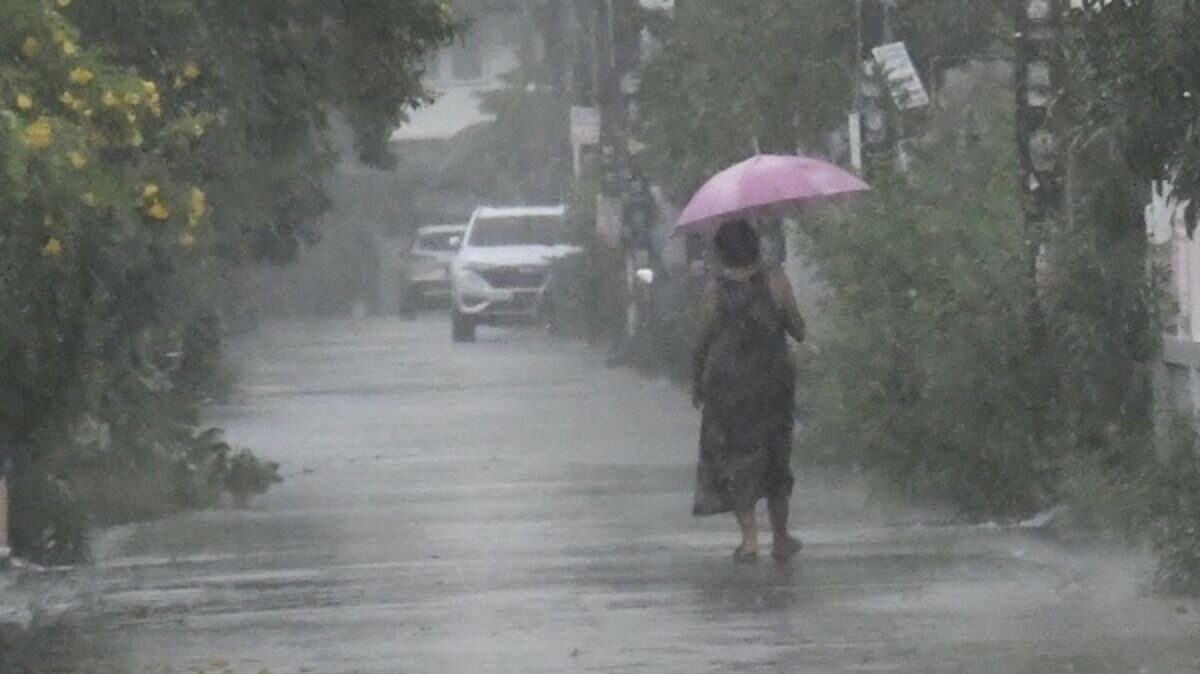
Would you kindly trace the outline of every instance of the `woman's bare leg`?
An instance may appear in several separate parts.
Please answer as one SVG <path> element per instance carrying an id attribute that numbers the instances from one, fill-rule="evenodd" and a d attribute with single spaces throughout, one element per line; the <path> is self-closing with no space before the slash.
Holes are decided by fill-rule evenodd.
<path id="1" fill-rule="evenodd" d="M 768 498 L 767 503 L 769 518 L 775 540 L 781 540 L 788 536 L 789 502 L 789 498 L 785 496 L 775 496 Z"/>
<path id="2" fill-rule="evenodd" d="M 735 553 L 735 557 L 740 560 L 746 560 L 753 559 L 758 553 L 758 531 L 755 510 L 748 511 L 735 511 L 735 517 L 740 529 L 742 537 L 742 542 Z"/>
<path id="3" fill-rule="evenodd" d="M 801 549 L 801 544 L 799 540 L 791 536 L 788 530 L 789 508 L 789 498 L 785 496 L 768 497 L 768 512 L 773 532 L 773 546 L 772 555 L 775 559 L 782 560 L 788 559 Z"/>

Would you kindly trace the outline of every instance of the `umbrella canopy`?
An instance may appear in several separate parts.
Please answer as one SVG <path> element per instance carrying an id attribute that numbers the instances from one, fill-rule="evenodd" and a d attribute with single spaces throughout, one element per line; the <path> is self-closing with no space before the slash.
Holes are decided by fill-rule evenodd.
<path id="1" fill-rule="evenodd" d="M 676 230 L 698 232 L 730 219 L 768 214 L 801 206 L 812 202 L 869 190 L 869 186 L 855 175 L 827 162 L 802 156 L 782 155 L 758 155 L 724 170 L 712 177 L 694 195 L 680 216 Z"/>

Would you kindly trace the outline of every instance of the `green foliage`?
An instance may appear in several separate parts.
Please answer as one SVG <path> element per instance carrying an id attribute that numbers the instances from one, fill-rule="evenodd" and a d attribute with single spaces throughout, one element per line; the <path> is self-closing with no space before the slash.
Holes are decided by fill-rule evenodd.
<path id="1" fill-rule="evenodd" d="M 904 40 L 918 69 L 933 83 L 939 84 L 945 70 L 963 66 L 975 58 L 982 57 L 1007 39 L 1006 29 L 1010 30 L 1008 15 L 1012 5 L 1001 0 L 976 0 L 968 3 L 958 0 L 927 0 L 923 2 L 903 3 L 898 6 L 896 31 L 899 38 Z"/>
<path id="2" fill-rule="evenodd" d="M 674 20 L 659 27 L 664 46 L 660 54 L 644 68 L 640 97 L 643 115 L 643 129 L 650 169 L 677 196 L 684 197 L 715 172 L 754 153 L 756 141 L 761 150 L 791 153 L 799 147 L 820 147 L 826 134 L 843 120 L 851 94 L 851 69 L 845 65 L 853 41 L 854 3 L 832 0 L 729 2 L 722 0 L 693 0 L 676 8 Z"/>
<path id="3" fill-rule="evenodd" d="M 1177 195 L 1184 199 L 1200 197 L 1200 102 L 1200 4 L 1189 0 L 1135 0 L 1127 2 L 1109 2 L 1100 7 L 1074 11 L 1068 24 L 1070 40 L 1068 48 L 1076 90 L 1070 103 L 1079 111 L 1084 136 L 1109 132 L 1129 168 L 1142 180 L 1168 178 L 1174 180 Z"/>
<path id="4" fill-rule="evenodd" d="M 972 516 L 1011 519 L 1025 516 L 1047 504 L 1053 473 L 1048 457 L 1035 455 L 1029 433 L 1026 381 L 1027 306 L 1030 295 L 1017 193 L 1010 166 L 1015 166 L 1010 92 L 1005 74 L 979 70 L 945 94 L 947 109 L 939 111 L 908 175 L 880 175 L 871 194 L 856 207 L 814 215 L 805 221 L 812 243 L 811 256 L 831 290 L 827 331 L 816 340 L 817 353 L 804 385 L 815 387 L 809 442 L 816 453 L 847 454 L 912 497 L 952 502 Z"/>
<path id="5" fill-rule="evenodd" d="M 1166 592 L 1200 595 L 1200 436 L 1197 432 L 1196 420 L 1192 418 L 1175 418 L 1168 423 L 1162 438 L 1162 452 L 1165 460 L 1148 462 L 1148 473 L 1151 534 L 1151 540 L 1158 559 L 1155 581 L 1157 588 Z"/>
<path id="6" fill-rule="evenodd" d="M 271 485 L 283 481 L 278 472 L 279 464 L 272 462 L 265 463 L 258 460 L 253 453 L 243 449 L 234 454 L 223 468 L 223 487 L 233 496 L 236 506 L 246 507 L 253 496 L 266 492 Z"/>
<path id="7" fill-rule="evenodd" d="M 374 165 L 390 165 L 386 144 L 388 134 L 404 119 L 405 109 L 429 100 L 419 80 L 426 51 L 448 42 L 455 25 L 446 4 L 435 0 L 365 0 L 353 3 L 330 3 L 317 0 L 281 0 L 209 3 L 196 0 L 106 0 L 76 4 L 71 11 L 84 36 L 104 44 L 113 60 L 165 79 L 175 87 L 187 63 L 194 64 L 201 75 L 180 90 L 175 105 L 181 112 L 206 111 L 215 113 L 219 122 L 185 167 L 213 185 L 210 196 L 218 205 L 212 226 L 224 235 L 224 254 L 282 263 L 293 260 L 302 244 L 316 240 L 315 218 L 329 205 L 322 184 L 335 159 L 328 138 L 328 115 L 336 112 L 350 122 L 361 158 Z"/>
<path id="8" fill-rule="evenodd" d="M 1160 270 L 1148 261 L 1142 209 L 1144 185 L 1112 151 L 1111 138 L 1101 133 L 1088 142 L 1077 142 L 1071 152 L 1072 189 L 1070 214 L 1051 231 L 1044 293 L 1050 357 L 1056 381 L 1051 424 L 1066 431 L 1062 441 L 1082 456 L 1099 455 L 1113 469 L 1145 459 L 1127 449 L 1132 445 L 1153 443 L 1153 373 L 1159 362 L 1161 326 Z"/>
<path id="9" fill-rule="evenodd" d="M 1061 417 L 1078 432 L 1074 440 L 1096 476 L 1115 493 L 1122 512 L 1135 512 L 1144 518 L 1114 517 L 1118 525 L 1134 520 L 1140 534 L 1148 530 L 1158 559 L 1156 586 L 1162 591 L 1200 594 L 1200 506 L 1194 496 L 1200 486 L 1194 419 L 1171 419 L 1157 436 L 1151 426 L 1151 381 L 1163 328 L 1158 310 L 1164 303 L 1154 290 L 1165 286 L 1156 267 L 1149 265 L 1141 213 L 1145 184 L 1154 179 L 1171 179 L 1177 198 L 1192 199 L 1192 224 L 1200 191 L 1200 110 L 1200 4 L 1186 0 L 1137 0 L 1075 10 L 1069 19 L 1066 49 L 1073 79 L 1064 105 L 1078 118 L 1071 145 L 1076 155 L 1079 217 L 1063 233 L 1072 246 L 1060 246 L 1063 269 L 1073 277 L 1076 290 L 1091 286 L 1091 292 L 1063 292 L 1051 315 L 1059 327 L 1058 356 L 1064 361 L 1061 409 L 1073 415 Z M 1155 454 L 1138 448 L 1157 446 Z M 1080 321 L 1082 315 L 1101 320 Z"/>
<path id="10" fill-rule="evenodd" d="M 67 561 L 82 554 L 87 512 L 101 524 L 213 503 L 223 490 L 244 498 L 271 484 L 276 469 L 197 431 L 199 405 L 221 391 L 221 306 L 231 268 L 255 260 L 288 261 L 301 242 L 317 235 L 311 224 L 326 202 L 319 186 L 331 164 L 326 117 L 335 112 L 352 121 L 362 156 L 380 163 L 386 131 L 403 118 L 403 107 L 425 100 L 418 82 L 424 50 L 447 39 L 454 26 L 443 3 L 430 0 L 336 4 L 282 0 L 251 3 L 215 3 L 186 0 L 66 3 L 61 0 L 0 0 L 0 213 L 0 361 L 0 461 L 14 459 L 13 532 L 17 552 L 45 561 Z"/>
<path id="11" fill-rule="evenodd" d="M 568 107 L 560 92 L 552 88 L 540 73 L 544 68 L 529 67 L 507 76 L 504 88 L 483 95 L 481 108 L 495 119 L 466 129 L 450 141 L 446 156 L 438 169 L 438 187 L 464 189 L 496 203 L 553 203 L 561 199 L 566 190 L 572 167 L 567 137 Z"/>

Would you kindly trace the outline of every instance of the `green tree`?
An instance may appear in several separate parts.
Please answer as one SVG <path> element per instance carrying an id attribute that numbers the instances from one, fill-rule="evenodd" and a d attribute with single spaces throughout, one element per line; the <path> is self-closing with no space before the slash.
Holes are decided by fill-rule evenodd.
<path id="1" fill-rule="evenodd" d="M 664 48 L 644 69 L 640 98 L 649 169 L 681 199 L 716 171 L 754 153 L 756 147 L 765 152 L 793 153 L 800 147 L 820 152 L 827 134 L 839 125 L 850 106 L 855 18 L 853 3 L 830 0 L 764 0 L 753 3 L 693 0 L 676 8 L 674 19 L 654 24 Z"/>
<path id="2" fill-rule="evenodd" d="M 0 460 L 14 459 L 13 534 L 18 552 L 51 562 L 78 559 L 89 514 L 106 523 L 208 504 L 225 489 L 244 495 L 270 484 L 274 470 L 198 428 L 200 406 L 218 383 L 220 332 L 218 317 L 230 268 L 257 260 L 288 261 L 302 241 L 314 238 L 313 219 L 323 206 L 322 182 L 331 164 L 327 118 L 339 113 L 353 123 L 361 156 L 382 163 L 385 129 L 403 120 L 404 107 L 425 99 L 418 83 L 423 50 L 448 38 L 455 26 L 441 3 L 430 1 L 341 3 L 295 2 L 232 3 L 191 1 L 71 3 L 67 0 L 0 0 L 0 212 L 0 276 Z"/>
<path id="3" fill-rule="evenodd" d="M 1128 2 L 1085 3 L 1086 8 L 1071 12 L 1067 47 L 1072 68 L 1072 83 L 1076 88 L 1072 103 L 1081 124 L 1081 135 L 1087 137 L 1103 134 L 1134 175 L 1145 181 L 1168 178 L 1175 183 L 1176 194 L 1184 200 L 1200 197 L 1200 84 L 1200 4 L 1189 0 L 1135 0 Z M 1141 226 L 1135 220 L 1129 226 Z"/>
<path id="4" fill-rule="evenodd" d="M 1064 387 L 1074 398 L 1076 412 L 1091 412 L 1092 424 L 1081 428 L 1081 441 L 1090 454 L 1087 468 L 1104 491 L 1125 496 L 1124 509 L 1135 513 L 1127 519 L 1140 533 L 1149 532 L 1160 562 L 1156 582 L 1166 590 L 1200 593 L 1200 511 L 1193 496 L 1200 474 L 1194 419 L 1171 420 L 1157 437 L 1152 426 L 1152 377 L 1162 335 L 1154 278 L 1147 278 L 1148 260 L 1141 206 L 1150 180 L 1171 180 L 1177 198 L 1191 200 L 1189 234 L 1194 227 L 1200 187 L 1200 16 L 1200 4 L 1189 0 L 1136 0 L 1118 3 L 1087 2 L 1069 15 L 1064 49 L 1070 66 L 1070 84 L 1064 104 L 1077 121 L 1071 141 L 1082 193 L 1076 218 L 1066 226 L 1068 235 L 1089 227 L 1091 232 L 1073 239 L 1071 249 L 1090 248 L 1100 252 L 1107 264 L 1083 264 L 1064 246 L 1058 246 L 1067 273 L 1081 274 L 1105 292 L 1067 297 L 1058 314 L 1092 315 L 1091 332 L 1063 334 L 1061 352 L 1078 365 L 1065 374 L 1085 377 L 1087 386 Z"/>
<path id="5" fill-rule="evenodd" d="M 328 204 L 322 181 L 332 168 L 334 157 L 329 140 L 329 115 L 340 114 L 351 124 L 361 158 L 376 166 L 391 164 L 386 147 L 387 135 L 404 120 L 406 109 L 430 100 L 420 81 L 425 53 L 447 42 L 455 25 L 447 4 L 433 0 L 373 0 L 332 3 L 315 0 L 269 0 L 262 2 L 202 2 L 198 0 L 80 2 L 72 12 L 84 35 L 104 45 L 114 61 L 173 80 L 191 63 L 202 74 L 177 103 L 183 109 L 208 110 L 218 115 L 220 123 L 195 156 L 192 169 L 213 183 L 213 201 L 222 205 L 215 217 L 228 238 L 229 256 L 280 262 L 292 261 L 301 245 L 320 236 L 313 224 Z"/>

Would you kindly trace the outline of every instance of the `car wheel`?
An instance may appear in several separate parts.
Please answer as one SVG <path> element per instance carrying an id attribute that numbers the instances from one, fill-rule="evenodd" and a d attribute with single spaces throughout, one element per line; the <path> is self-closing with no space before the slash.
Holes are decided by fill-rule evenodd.
<path id="1" fill-rule="evenodd" d="M 476 335 L 476 323 L 472 317 L 464 315 L 456 310 L 452 310 L 451 314 L 452 332 L 452 338 L 454 342 L 462 343 L 465 342 L 474 342 Z"/>

